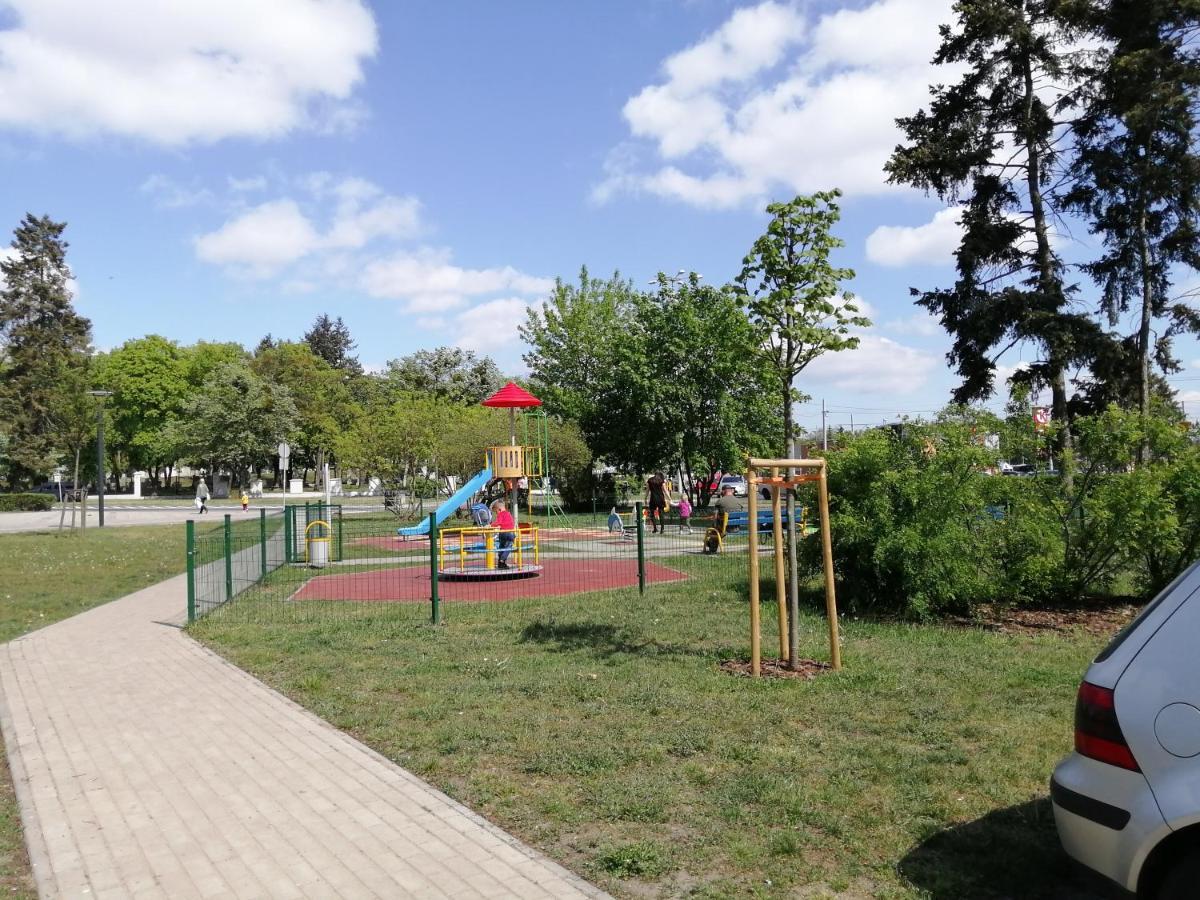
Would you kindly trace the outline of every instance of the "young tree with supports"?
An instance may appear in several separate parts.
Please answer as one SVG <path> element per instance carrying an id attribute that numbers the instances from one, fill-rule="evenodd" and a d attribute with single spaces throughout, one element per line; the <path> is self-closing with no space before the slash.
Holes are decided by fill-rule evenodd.
<path id="1" fill-rule="evenodd" d="M 1103 237 L 1104 254 L 1084 267 L 1102 288 L 1101 309 L 1113 326 L 1132 308 L 1138 325 L 1129 342 L 1133 351 L 1117 359 L 1131 364 L 1124 373 L 1110 373 L 1117 380 L 1135 383 L 1137 406 L 1143 419 L 1150 415 L 1155 360 L 1166 372 L 1179 369 L 1169 350 L 1173 334 L 1200 331 L 1200 314 L 1186 303 L 1171 300 L 1172 270 L 1177 264 L 1200 269 L 1200 157 L 1195 150 L 1195 97 L 1200 84 L 1200 55 L 1194 43 L 1200 22 L 1200 4 L 1194 0 L 1089 0 L 1083 6 L 1082 22 L 1101 42 L 1072 101 L 1080 112 L 1073 125 L 1078 149 L 1072 168 L 1073 186 L 1066 199 L 1070 208 L 1089 217 L 1090 231 Z M 1142 441 L 1140 461 L 1148 460 L 1149 438 Z M 1152 341 L 1153 324 L 1164 319 L 1167 323 Z"/>
<path id="2" fill-rule="evenodd" d="M 794 388 L 795 379 L 811 362 L 823 354 L 856 348 L 860 340 L 850 330 L 871 325 L 854 303 L 853 295 L 843 289 L 842 284 L 855 276 L 851 269 L 834 267 L 830 260 L 831 252 L 845 244 L 831 233 L 841 215 L 836 201 L 841 192 L 836 189 L 769 205 L 766 210 L 772 217 L 765 234 L 756 240 L 736 281 L 737 290 L 744 299 L 752 322 L 759 334 L 763 354 L 774 370 L 782 406 L 783 431 L 781 457 L 790 458 L 793 436 L 793 404 L 799 399 Z"/>

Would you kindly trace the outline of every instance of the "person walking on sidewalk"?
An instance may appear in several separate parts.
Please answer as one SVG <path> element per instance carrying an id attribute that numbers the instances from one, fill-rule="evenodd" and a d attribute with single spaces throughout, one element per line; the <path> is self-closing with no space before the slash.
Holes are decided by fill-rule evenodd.
<path id="1" fill-rule="evenodd" d="M 200 515 L 208 512 L 207 501 L 210 495 L 209 489 L 203 476 L 201 475 L 198 480 L 196 491 L 196 505 Z"/>

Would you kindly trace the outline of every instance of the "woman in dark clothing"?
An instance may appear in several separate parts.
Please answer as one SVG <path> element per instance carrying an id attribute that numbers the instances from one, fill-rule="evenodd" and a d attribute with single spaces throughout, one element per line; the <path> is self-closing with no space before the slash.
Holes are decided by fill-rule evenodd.
<path id="1" fill-rule="evenodd" d="M 667 488 L 664 476 L 661 472 L 656 472 L 647 482 L 647 507 L 649 511 L 649 518 L 652 525 L 652 533 L 665 533 L 663 515 L 670 502 L 670 493 Z"/>

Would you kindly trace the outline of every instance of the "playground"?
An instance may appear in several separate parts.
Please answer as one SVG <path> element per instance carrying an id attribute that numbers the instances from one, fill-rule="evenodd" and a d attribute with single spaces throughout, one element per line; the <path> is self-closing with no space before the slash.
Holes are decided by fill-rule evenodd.
<path id="1" fill-rule="evenodd" d="M 639 596 L 669 582 L 693 581 L 699 594 L 710 581 L 742 576 L 752 597 L 757 590 L 759 564 L 775 577 L 781 634 L 789 630 L 783 588 L 785 533 L 791 515 L 796 519 L 798 541 L 818 534 L 806 505 L 786 506 L 782 499 L 809 481 L 820 482 L 819 498 L 825 506 L 823 461 L 755 461 L 771 476 L 748 475 L 756 487 L 748 509 L 712 508 L 684 518 L 672 503 L 659 513 L 640 504 L 622 514 L 613 509 L 603 522 L 567 515 L 550 500 L 547 429 L 538 398 L 510 382 L 480 404 L 507 414 L 510 443 L 483 448 L 480 469 L 457 485 L 425 518 L 398 524 L 390 507 L 380 511 L 325 502 L 286 506 L 280 514 L 237 519 L 198 534 L 189 522 L 189 620 L 212 616 L 259 621 L 281 621 L 358 614 L 359 606 L 442 623 L 470 604 L 508 606 L 547 597 L 563 602 L 604 591 L 637 589 Z M 751 619 L 752 675 L 760 675 L 759 622 Z M 779 462 L 789 471 L 795 462 L 818 473 L 782 478 Z M 835 670 L 838 666 L 838 644 L 833 633 L 829 653 Z M 760 490 L 773 499 L 759 511 L 753 506 Z M 529 501 L 537 484 L 544 504 L 536 511 Z M 786 641 L 780 644 L 780 657 L 787 660 L 792 649 Z M 830 596 L 831 622 L 837 616 Z"/>

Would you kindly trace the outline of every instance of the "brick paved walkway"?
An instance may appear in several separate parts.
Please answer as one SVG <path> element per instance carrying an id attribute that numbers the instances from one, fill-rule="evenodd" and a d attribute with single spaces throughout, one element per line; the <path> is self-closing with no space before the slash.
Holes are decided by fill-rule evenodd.
<path id="1" fill-rule="evenodd" d="M 0 646 L 0 717 L 41 897 L 232 898 L 357 897 L 604 897 L 602 893 L 426 784 L 195 643 L 180 631 L 185 586 L 181 576 Z"/>

